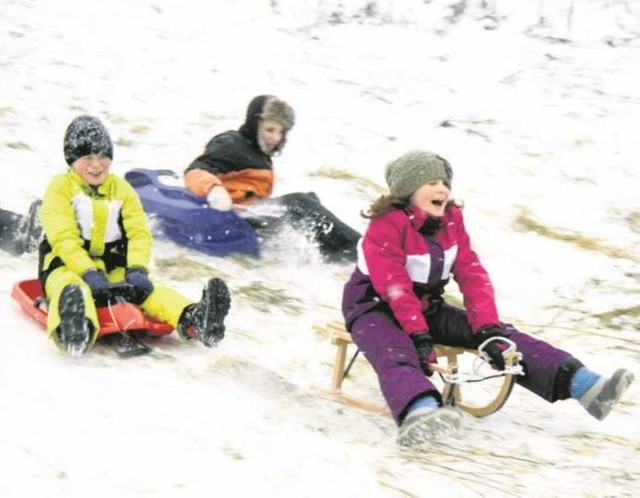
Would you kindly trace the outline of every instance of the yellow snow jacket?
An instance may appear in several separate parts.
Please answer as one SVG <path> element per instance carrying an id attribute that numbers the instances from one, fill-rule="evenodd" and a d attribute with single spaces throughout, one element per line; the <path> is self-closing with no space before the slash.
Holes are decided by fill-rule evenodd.
<path id="1" fill-rule="evenodd" d="M 140 199 L 131 185 L 125 179 L 109 174 L 101 186 L 93 187 L 86 182 L 71 168 L 67 173 L 54 176 L 51 181 L 44 196 L 40 212 L 40 218 L 45 234 L 45 239 L 40 248 L 39 275 L 43 286 L 49 273 L 61 265 L 80 276 L 92 269 L 101 269 L 108 272 L 117 267 L 137 267 L 148 271 L 152 245 L 152 237 Z"/>

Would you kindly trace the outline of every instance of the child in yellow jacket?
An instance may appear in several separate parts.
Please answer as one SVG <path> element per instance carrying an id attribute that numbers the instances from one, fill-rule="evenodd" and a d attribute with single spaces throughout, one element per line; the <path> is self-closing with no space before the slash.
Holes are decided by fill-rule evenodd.
<path id="1" fill-rule="evenodd" d="M 183 339 L 197 338 L 210 348 L 224 337 L 224 319 L 230 308 L 229 290 L 221 279 L 213 278 L 209 280 L 198 303 L 194 303 L 176 291 L 149 279 L 149 264 L 151 255 L 152 237 L 140 199 L 134 189 L 123 179 L 109 173 L 113 157 L 113 145 L 107 130 L 99 119 L 84 115 L 73 120 L 65 132 L 64 151 L 66 161 L 70 167 L 67 173 L 54 176 L 44 196 L 40 213 L 45 238 L 40 247 L 39 278 L 48 302 L 48 331 L 56 344 L 71 354 L 83 354 L 96 342 L 99 326 L 94 299 L 108 295 L 110 284 L 127 281 L 134 290 L 132 299 L 150 316 L 173 326 Z"/>

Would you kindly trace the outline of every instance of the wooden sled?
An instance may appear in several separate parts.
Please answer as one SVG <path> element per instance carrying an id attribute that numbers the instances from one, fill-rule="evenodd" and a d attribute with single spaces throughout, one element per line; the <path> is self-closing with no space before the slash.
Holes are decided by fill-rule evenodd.
<path id="1" fill-rule="evenodd" d="M 478 350 L 440 345 L 435 345 L 437 357 L 446 359 L 446 365 L 432 364 L 432 370 L 439 374 L 444 384 L 442 395 L 444 404 L 452 405 L 476 417 L 483 417 L 496 412 L 505 404 L 512 390 L 517 375 L 523 375 L 522 368 L 520 364 L 521 354 L 516 351 L 514 347 L 507 351 L 505 358 L 506 367 L 504 372 L 495 372 L 489 376 L 472 378 L 462 374 L 459 370 L 459 356 L 468 353 L 475 355 L 480 360 Z M 358 408 L 378 413 L 389 414 L 388 408 L 353 396 L 343 392 L 343 382 L 355 358 L 355 354 L 346 370 L 346 357 L 348 346 L 354 344 L 351 337 L 341 322 L 334 321 L 322 326 L 314 325 L 314 331 L 328 334 L 336 348 L 336 352 L 333 366 L 331 384 L 329 390 L 321 389 L 322 393 L 332 398 Z M 464 402 L 462 394 L 462 386 L 469 383 L 497 377 L 503 377 L 502 383 L 495 397 L 487 403 L 478 405 Z"/>

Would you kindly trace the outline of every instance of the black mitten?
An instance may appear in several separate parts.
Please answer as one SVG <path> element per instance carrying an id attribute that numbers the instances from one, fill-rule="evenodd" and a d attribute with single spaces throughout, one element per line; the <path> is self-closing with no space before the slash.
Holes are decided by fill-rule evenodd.
<path id="1" fill-rule="evenodd" d="M 109 293 L 109 283 L 105 275 L 102 271 L 95 269 L 85 272 L 82 276 L 83 280 L 87 283 L 91 290 L 94 299 L 101 299 L 107 297 Z"/>
<path id="2" fill-rule="evenodd" d="M 508 345 L 500 341 L 492 341 L 483 347 L 483 351 L 489 356 L 492 366 L 498 370 L 505 370 L 505 360 L 502 353 L 508 349 Z M 476 342 L 476 347 L 479 347 L 481 344 L 489 339 L 496 337 L 504 337 L 502 330 L 499 326 L 493 325 L 482 327 L 475 336 Z"/>
<path id="3" fill-rule="evenodd" d="M 433 344 L 433 338 L 426 332 L 421 332 L 419 333 L 415 333 L 410 335 L 418 354 L 421 368 L 426 376 L 431 376 L 433 372 L 430 367 L 430 363 L 437 363 L 437 356 Z"/>
<path id="4" fill-rule="evenodd" d="M 130 268 L 126 270 L 126 281 L 133 286 L 134 290 L 131 301 L 137 304 L 140 304 L 145 301 L 148 296 L 152 293 L 154 286 L 148 277 L 146 271 L 140 268 Z"/>

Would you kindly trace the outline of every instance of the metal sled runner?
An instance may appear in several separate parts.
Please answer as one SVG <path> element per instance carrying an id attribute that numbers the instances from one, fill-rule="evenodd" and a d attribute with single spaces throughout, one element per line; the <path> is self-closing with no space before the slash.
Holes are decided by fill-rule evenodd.
<path id="1" fill-rule="evenodd" d="M 452 405 L 476 417 L 483 417 L 496 412 L 505 404 L 512 390 L 517 375 L 522 375 L 523 371 L 520 364 L 521 354 L 517 352 L 514 345 L 504 354 L 506 367 L 504 371 L 496 371 L 489 375 L 480 375 L 475 372 L 469 374 L 459 371 L 459 356 L 468 353 L 476 356 L 476 360 L 484 361 L 479 354 L 478 350 L 473 350 L 449 346 L 435 345 L 437 357 L 446 359 L 446 365 L 432 364 L 433 371 L 439 374 L 444 384 L 442 396 L 445 404 Z M 379 413 L 389 413 L 387 408 L 350 395 L 343 392 L 343 383 L 353 363 L 355 355 L 345 370 L 347 349 L 350 344 L 354 344 L 350 334 L 346 330 L 341 322 L 329 322 L 328 324 L 314 327 L 316 331 L 330 334 L 331 342 L 337 347 L 333 365 L 331 384 L 329 390 L 322 390 L 323 394 L 337 400 L 358 408 Z M 463 400 L 463 386 L 491 378 L 502 377 L 502 382 L 495 397 L 488 402 L 476 404 Z"/>

